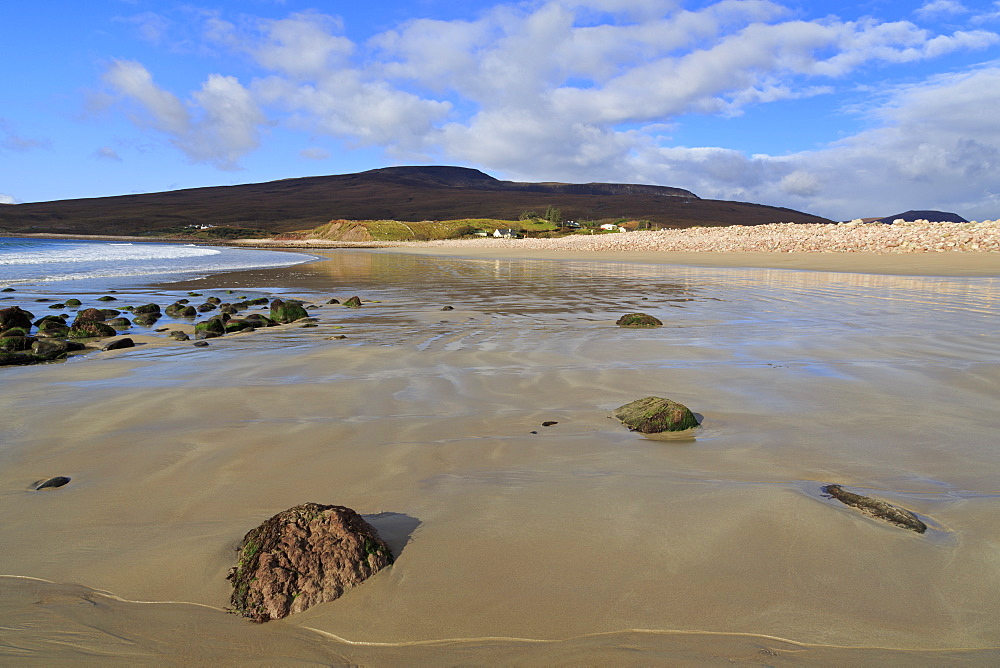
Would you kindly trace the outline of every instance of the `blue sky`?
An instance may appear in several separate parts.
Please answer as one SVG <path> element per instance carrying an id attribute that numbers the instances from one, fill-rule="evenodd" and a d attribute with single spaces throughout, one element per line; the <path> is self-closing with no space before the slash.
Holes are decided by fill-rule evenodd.
<path id="1" fill-rule="evenodd" d="M 17 203 L 258 182 L 301 176 L 349 173 L 396 164 L 450 164 L 477 168 L 499 178 L 528 181 L 652 183 L 687 188 L 706 198 L 731 199 L 785 206 L 837 219 L 888 215 L 912 208 L 954 211 L 974 220 L 1000 217 L 1000 2 L 961 0 L 830 2 L 750 0 L 592 0 L 355 2 L 254 0 L 207 3 L 136 0 L 41 1 L 5 6 L 0 75 L 0 202 Z"/>

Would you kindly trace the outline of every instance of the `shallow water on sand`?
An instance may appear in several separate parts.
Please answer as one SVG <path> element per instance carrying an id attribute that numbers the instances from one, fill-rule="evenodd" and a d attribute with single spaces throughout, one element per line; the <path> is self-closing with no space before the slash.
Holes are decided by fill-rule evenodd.
<path id="1" fill-rule="evenodd" d="M 462 260 L 352 251 L 293 268 L 219 275 L 198 283 L 199 290 L 245 289 L 322 301 L 357 294 L 369 302 L 358 310 L 322 305 L 317 328 L 285 327 L 214 340 L 206 350 L 180 345 L 102 353 L 61 365 L 0 370 L 6 391 L 0 395 L 0 572 L 103 590 L 129 601 L 175 601 L 152 617 L 146 608 L 68 586 L 0 578 L 0 626 L 17 629 L 0 656 L 18 658 L 107 656 L 120 661 L 170 650 L 195 661 L 228 655 L 250 641 L 288 658 L 375 662 L 651 663 L 732 660 L 778 663 L 938 663 L 947 658 L 996 659 L 1000 621 L 1000 450 L 996 446 L 1000 384 L 1000 283 L 995 279 L 953 279 L 552 261 Z M 184 602 L 221 608 L 228 602 L 227 572 L 242 534 L 279 510 L 308 501 L 352 506 L 380 530 L 397 556 L 396 564 L 338 600 L 261 628 Z M 681 400 L 704 418 L 694 442 L 641 439 L 608 417 L 613 407 L 650 394 Z M 867 518 L 820 493 L 831 482 L 917 512 L 931 529 L 922 536 Z M 619 315 L 637 310 L 658 316 L 663 328 L 626 330 L 613 325 Z M 175 623 L 197 619 L 199 642 L 167 641 Z M 48 492 L 27 492 L 32 481 L 54 475 L 72 476 L 69 486 Z"/>

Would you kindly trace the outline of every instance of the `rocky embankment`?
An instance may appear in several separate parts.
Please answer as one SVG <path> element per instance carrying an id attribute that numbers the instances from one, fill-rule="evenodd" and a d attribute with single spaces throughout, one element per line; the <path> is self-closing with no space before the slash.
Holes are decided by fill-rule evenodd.
<path id="1" fill-rule="evenodd" d="M 683 229 L 571 236 L 553 239 L 484 239 L 424 242 L 420 245 L 511 247 L 559 250 L 604 251 L 752 252 L 864 252 L 887 253 L 942 252 L 1000 252 L 1000 220 L 965 223 L 904 222 L 892 224 L 852 222 L 836 224 L 812 224 L 780 223 L 754 226 L 696 227 Z"/>
<path id="2" fill-rule="evenodd" d="M 477 248 L 503 248 L 581 251 L 769 252 L 846 252 L 892 253 L 965 252 L 1000 252 L 1000 219 L 991 221 L 960 223 L 943 223 L 920 221 L 889 224 L 855 221 L 836 224 L 785 223 L 720 227 L 701 227 L 599 234 L 578 234 L 556 238 L 503 239 L 494 237 L 410 242 L 333 242 L 321 240 L 284 241 L 278 240 L 244 240 L 239 244 L 260 247 L 312 248 L 335 247 L 399 247 L 403 246 Z"/>

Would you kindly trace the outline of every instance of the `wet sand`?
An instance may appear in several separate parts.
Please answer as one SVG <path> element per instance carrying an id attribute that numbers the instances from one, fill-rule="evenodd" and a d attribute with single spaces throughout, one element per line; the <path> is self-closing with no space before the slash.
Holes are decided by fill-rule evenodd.
<path id="1" fill-rule="evenodd" d="M 731 661 L 776 665 L 898 665 L 997 662 L 1000 609 L 996 516 L 1000 484 L 996 405 L 1000 387 L 999 282 L 991 278 L 944 277 L 888 276 L 856 257 L 836 273 L 662 265 L 638 256 L 611 263 L 579 254 L 538 263 L 482 253 L 475 260 L 383 252 L 333 251 L 328 262 L 217 276 L 171 290 L 260 288 L 318 301 L 357 294 L 370 302 L 355 312 L 332 304 L 315 310 L 318 328 L 289 326 L 215 340 L 205 349 L 180 344 L 141 347 L 45 366 L 1 369 L 6 391 L 0 395 L 0 617 L 2 662 L 154 662 L 430 664 L 707 664 Z M 338 600 L 263 627 L 224 613 L 235 546 L 247 530 L 280 510 L 305 501 L 349 505 L 375 525 L 398 557 L 394 565 Z M 705 418 L 696 441 L 672 443 L 639 438 L 608 417 L 614 407 L 651 393 L 682 401 Z M 821 495 L 830 482 L 910 508 L 931 527 L 923 536 L 872 520 Z M 666 327 L 626 332 L 613 325 L 619 315 L 635 311 L 654 313 Z M 30 492 L 30 483 L 57 474 L 73 478 L 59 490 Z"/>

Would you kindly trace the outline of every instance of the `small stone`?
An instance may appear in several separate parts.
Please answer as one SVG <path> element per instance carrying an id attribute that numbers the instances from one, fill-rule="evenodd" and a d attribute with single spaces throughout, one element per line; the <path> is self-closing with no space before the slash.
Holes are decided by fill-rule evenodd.
<path id="1" fill-rule="evenodd" d="M 65 476 L 57 476 L 45 480 L 37 481 L 33 486 L 33 490 L 52 489 L 59 488 L 69 483 L 71 479 Z"/>
<path id="2" fill-rule="evenodd" d="M 615 322 L 619 327 L 649 327 L 662 326 L 663 322 L 651 315 L 643 313 L 634 313 L 624 315 Z"/>
<path id="3" fill-rule="evenodd" d="M 97 298 L 97 301 L 107 302 L 108 301 L 115 301 L 118 299 L 114 297 L 109 295 L 105 295 Z"/>
<path id="4" fill-rule="evenodd" d="M 135 342 L 130 338 L 127 337 L 115 340 L 103 346 L 102 350 L 107 351 L 116 350 L 135 347 Z"/>
<path id="5" fill-rule="evenodd" d="M 175 340 L 180 341 L 186 341 L 190 340 L 189 334 L 179 330 L 169 331 L 168 337 Z"/>
<path id="6" fill-rule="evenodd" d="M 556 421 L 546 421 L 542 423 L 542 427 L 547 427 L 552 426 L 558 424 L 558 422 Z"/>
<path id="7" fill-rule="evenodd" d="M 326 304 L 340 304 L 340 301 L 334 297 L 326 302 Z"/>
<path id="8" fill-rule="evenodd" d="M 834 484 L 823 487 L 822 491 L 845 504 L 856 508 L 864 514 L 922 534 L 926 532 L 927 526 L 913 512 L 898 507 L 881 500 L 849 492 L 842 489 L 841 485 Z"/>
<path id="9" fill-rule="evenodd" d="M 443 311 L 449 311 L 454 310 L 454 307 L 449 305 L 447 305 L 443 307 L 440 309 Z"/>
<path id="10" fill-rule="evenodd" d="M 196 341 L 193 345 L 196 347 L 205 347 L 209 346 L 209 341 L 200 340 Z"/>
<path id="11" fill-rule="evenodd" d="M 354 296 L 344 302 L 343 301 L 343 306 L 350 308 L 360 308 L 362 304 L 361 300 L 358 296 Z"/>

